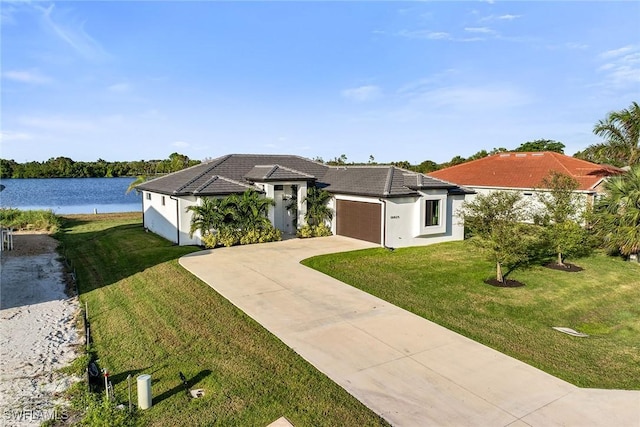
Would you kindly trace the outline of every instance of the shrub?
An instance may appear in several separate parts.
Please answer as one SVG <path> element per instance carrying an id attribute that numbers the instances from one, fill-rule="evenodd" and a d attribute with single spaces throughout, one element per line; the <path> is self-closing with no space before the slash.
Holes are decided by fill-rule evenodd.
<path id="1" fill-rule="evenodd" d="M 61 221 L 59 217 L 54 214 L 52 210 L 32 210 L 24 211 L 12 208 L 4 208 L 0 210 L 0 224 L 5 227 L 10 227 L 16 229 L 20 229 L 39 230 L 53 232 L 57 232 L 61 227 Z"/>
<path id="2" fill-rule="evenodd" d="M 218 234 L 216 233 L 209 233 L 202 237 L 201 239 L 203 243 L 206 248 L 215 248 L 218 244 Z"/>
<path id="3" fill-rule="evenodd" d="M 304 238 L 317 237 L 332 236 L 331 228 L 325 224 L 317 225 L 311 225 L 307 224 L 297 230 L 297 237 Z"/>

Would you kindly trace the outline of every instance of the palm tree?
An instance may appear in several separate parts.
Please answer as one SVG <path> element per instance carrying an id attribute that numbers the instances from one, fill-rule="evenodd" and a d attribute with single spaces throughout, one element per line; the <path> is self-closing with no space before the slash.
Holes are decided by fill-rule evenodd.
<path id="1" fill-rule="evenodd" d="M 248 190 L 240 195 L 234 194 L 228 197 L 228 204 L 234 207 L 233 211 L 234 222 L 242 229 L 263 229 L 271 224 L 267 216 L 270 206 L 275 205 L 274 199 L 263 197 L 257 192 L 253 190 Z"/>
<path id="2" fill-rule="evenodd" d="M 606 139 L 603 149 L 606 156 L 615 159 L 624 159 L 627 165 L 633 165 L 640 164 L 640 107 L 637 102 L 633 102 L 629 109 L 611 112 L 606 119 L 600 121 L 594 126 L 593 133 Z"/>
<path id="3" fill-rule="evenodd" d="M 332 196 L 326 190 L 322 190 L 316 187 L 309 187 L 305 200 L 307 204 L 307 211 L 305 217 L 305 221 L 310 225 L 321 225 L 332 219 L 333 215 L 333 211 L 327 205 Z"/>
<path id="4" fill-rule="evenodd" d="M 138 185 L 143 183 L 148 180 L 148 177 L 144 175 L 138 175 L 135 180 L 130 183 L 126 191 L 126 195 L 127 194 L 134 190 L 135 190 L 137 194 L 139 190 L 135 189 Z"/>
<path id="5" fill-rule="evenodd" d="M 594 227 L 597 233 L 603 240 L 606 247 L 611 250 L 618 251 L 624 256 L 637 255 L 640 251 L 640 165 L 636 165 L 623 175 L 613 177 L 604 183 L 604 187 L 607 194 L 596 204 Z"/>
<path id="6" fill-rule="evenodd" d="M 210 198 L 203 198 L 201 204 L 187 207 L 187 211 L 193 212 L 190 229 L 190 236 L 192 237 L 194 232 L 199 230 L 202 237 L 203 237 L 215 230 L 219 230 L 229 223 L 233 214 L 226 199 Z"/>

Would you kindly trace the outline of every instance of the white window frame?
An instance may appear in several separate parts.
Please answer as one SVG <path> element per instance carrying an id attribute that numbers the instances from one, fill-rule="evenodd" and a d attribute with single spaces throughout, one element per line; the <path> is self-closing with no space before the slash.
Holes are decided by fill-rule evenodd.
<path id="1" fill-rule="evenodd" d="M 430 195 L 432 194 L 423 196 L 419 199 L 420 207 L 420 216 L 419 214 L 420 227 L 419 231 L 420 235 L 435 234 L 442 234 L 446 232 L 448 214 L 447 207 L 447 194 L 439 195 Z M 438 224 L 429 226 L 426 225 L 427 211 L 427 201 L 438 201 Z"/>

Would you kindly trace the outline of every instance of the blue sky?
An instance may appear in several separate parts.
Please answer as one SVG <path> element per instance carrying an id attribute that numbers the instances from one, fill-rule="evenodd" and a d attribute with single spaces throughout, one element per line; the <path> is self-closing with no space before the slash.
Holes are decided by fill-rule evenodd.
<path id="1" fill-rule="evenodd" d="M 20 162 L 65 156 L 84 161 L 161 159 L 176 151 L 198 160 L 230 153 L 288 153 L 327 160 L 345 153 L 349 161 L 366 162 L 372 154 L 376 161 L 444 162 L 456 155 L 467 157 L 480 150 L 498 147 L 514 148 L 534 139 L 551 139 L 563 142 L 569 155 L 601 140 L 592 133 L 593 125 L 611 111 L 626 108 L 640 99 L 640 2 L 442 2 L 197 2 L 1 1 L 2 138 L 0 156 Z"/>

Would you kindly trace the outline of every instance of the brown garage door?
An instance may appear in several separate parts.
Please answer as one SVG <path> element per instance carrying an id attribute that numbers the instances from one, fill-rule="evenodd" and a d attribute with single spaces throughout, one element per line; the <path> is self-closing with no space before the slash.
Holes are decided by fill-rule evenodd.
<path id="1" fill-rule="evenodd" d="M 337 200 L 336 211 L 336 220 L 337 234 L 379 244 L 381 241 L 381 205 L 373 203 L 357 202 L 353 201 Z"/>

